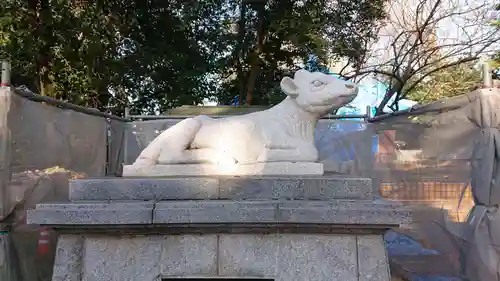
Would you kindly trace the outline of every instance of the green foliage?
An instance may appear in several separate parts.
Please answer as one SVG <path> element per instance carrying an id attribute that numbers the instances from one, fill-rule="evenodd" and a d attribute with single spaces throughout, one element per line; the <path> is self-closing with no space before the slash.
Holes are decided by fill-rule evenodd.
<path id="1" fill-rule="evenodd" d="M 500 51 L 492 56 L 490 61 L 489 62 L 491 68 L 492 66 L 493 72 L 493 77 L 496 79 L 500 78 L 498 77 L 500 72 Z M 491 22 L 491 25 L 495 26 L 496 28 L 500 28 L 500 19 Z M 500 11 L 500 5 L 499 3 L 496 7 L 496 11 Z"/>
<path id="2" fill-rule="evenodd" d="M 0 58 L 8 58 L 12 64 L 12 84 L 25 85 L 36 92 L 81 105 L 111 110 L 115 114 L 121 114 L 125 106 L 131 107 L 131 113 L 155 113 L 184 104 L 191 105 L 199 104 L 205 98 L 214 98 L 227 105 L 240 91 L 242 85 L 247 85 L 250 69 L 257 61 L 259 69 L 254 89 L 254 104 L 273 104 L 282 98 L 278 83 L 281 78 L 297 68 L 297 62 L 302 62 L 311 54 L 316 54 L 323 63 L 331 57 L 348 57 L 353 63 L 361 63 L 365 52 L 364 43 L 375 38 L 378 20 L 384 17 L 384 0 L 340 1 L 330 8 L 327 0 L 308 1 L 268 0 L 263 10 L 259 10 L 259 3 L 246 4 L 245 22 L 242 39 L 238 35 L 239 10 L 242 6 L 240 1 L 232 0 L 171 0 L 157 1 L 113 0 L 91 1 L 47 0 L 4 0 L 0 8 Z M 242 49 L 239 55 L 241 70 L 239 74 L 234 65 L 236 48 Z M 258 35 L 262 35 L 262 51 L 257 53 Z"/>
<path id="3" fill-rule="evenodd" d="M 449 67 L 434 73 L 428 76 L 427 79 L 418 84 L 412 91 L 408 93 L 408 98 L 423 104 L 435 101 L 447 97 L 451 97 L 468 93 L 478 88 L 482 82 L 482 75 L 480 70 L 474 68 L 473 63 L 464 63 Z"/>

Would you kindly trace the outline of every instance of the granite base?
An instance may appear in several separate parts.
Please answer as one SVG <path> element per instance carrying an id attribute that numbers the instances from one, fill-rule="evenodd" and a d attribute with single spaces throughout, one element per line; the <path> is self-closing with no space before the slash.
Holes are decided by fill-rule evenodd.
<path id="1" fill-rule="evenodd" d="M 207 279 L 214 278 L 237 278 L 271 279 L 277 281 L 311 281 L 390 281 L 387 256 L 382 235 L 285 234 L 221 234 L 199 235 L 153 235 L 145 237 L 134 236 L 126 237 L 71 235 L 65 234 L 60 236 L 52 280 L 81 281 L 161 281 L 165 278 L 199 277 Z"/>
<path id="2" fill-rule="evenodd" d="M 142 178 L 109 178 L 78 180 L 70 182 L 70 202 L 48 203 L 37 204 L 36 209 L 27 211 L 27 223 L 50 227 L 60 233 L 52 281 L 162 281 L 166 278 L 234 278 L 306 281 L 306 280 L 389 281 L 390 277 L 387 257 L 382 236 L 385 230 L 410 222 L 410 212 L 401 203 L 373 199 L 371 179 L 320 176 L 302 177 L 201 177 Z"/>

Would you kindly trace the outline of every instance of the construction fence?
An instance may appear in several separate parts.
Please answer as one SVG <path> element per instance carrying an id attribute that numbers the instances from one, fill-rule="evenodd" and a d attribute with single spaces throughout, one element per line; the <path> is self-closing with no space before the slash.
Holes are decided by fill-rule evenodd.
<path id="1" fill-rule="evenodd" d="M 496 132 L 500 124 L 496 112 L 500 104 L 500 89 L 483 89 L 464 95 L 423 106 L 387 117 L 367 120 L 344 120 L 338 116 L 320 120 L 316 130 L 316 143 L 327 174 L 343 174 L 348 176 L 369 177 L 373 179 L 376 197 L 389 200 L 399 200 L 415 208 L 411 229 L 388 231 L 386 238 L 392 273 L 408 280 L 424 280 L 422 276 L 445 276 L 459 280 L 497 280 L 498 267 L 491 258 L 496 252 L 490 230 L 495 228 L 493 221 L 497 211 L 494 197 L 498 192 L 491 186 L 497 169 L 495 162 L 498 157 Z M 107 176 L 120 176 L 122 165 L 132 163 L 142 149 L 160 133 L 181 120 L 178 116 L 165 116 L 152 120 L 137 118 L 121 118 L 41 99 L 33 94 L 3 86 L 0 90 L 0 214 L 2 218 L 0 249 L 0 280 L 17 281 L 51 280 L 53 260 L 57 236 L 54 232 L 25 224 L 24 211 L 33 207 L 37 203 L 51 200 L 68 200 L 68 179 Z M 46 234 L 47 247 L 40 247 L 40 233 Z M 470 213 L 474 206 L 473 214 L 480 223 L 472 223 Z M 478 269 L 480 276 L 473 269 Z"/>

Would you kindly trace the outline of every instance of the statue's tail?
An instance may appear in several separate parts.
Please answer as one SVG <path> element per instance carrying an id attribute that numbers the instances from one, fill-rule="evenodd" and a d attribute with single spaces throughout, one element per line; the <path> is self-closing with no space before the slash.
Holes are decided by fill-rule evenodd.
<path id="1" fill-rule="evenodd" d="M 153 140 L 140 154 L 133 164 L 135 166 L 146 166 L 158 164 L 158 159 L 161 153 L 166 153 L 178 154 L 187 149 L 202 125 L 202 118 L 197 117 L 185 119 L 164 131 Z"/>

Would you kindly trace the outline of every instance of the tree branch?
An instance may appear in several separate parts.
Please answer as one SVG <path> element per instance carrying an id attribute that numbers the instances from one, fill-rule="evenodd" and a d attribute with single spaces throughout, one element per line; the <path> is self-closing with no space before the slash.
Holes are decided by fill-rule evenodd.
<path id="1" fill-rule="evenodd" d="M 432 74 L 441 70 L 458 65 L 464 63 L 476 60 L 480 57 L 469 57 L 471 58 L 467 58 L 453 62 L 453 63 L 443 65 L 434 69 L 435 70 L 430 71 L 423 75 L 412 84 L 405 91 L 406 93 L 410 92 L 421 82 L 427 77 Z"/>

